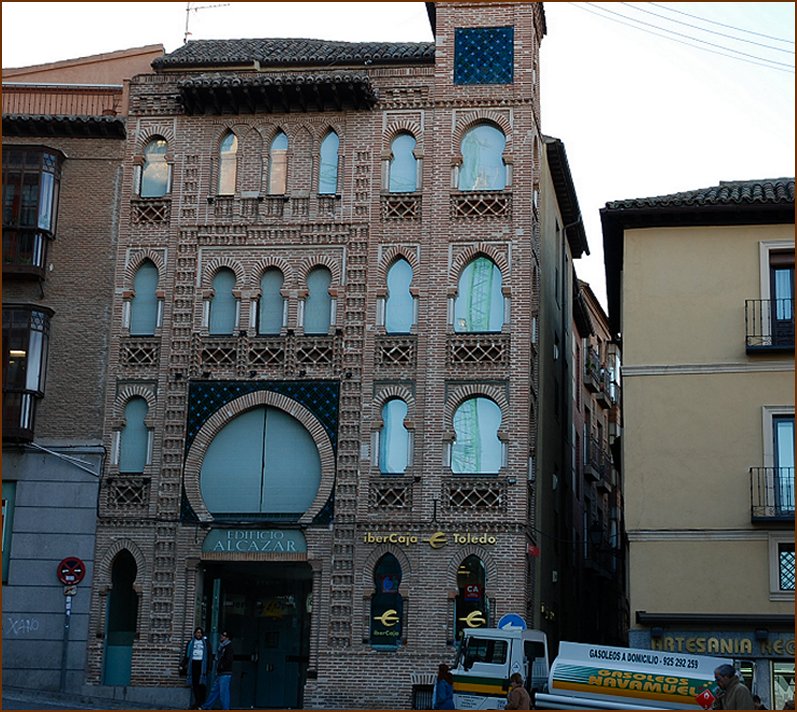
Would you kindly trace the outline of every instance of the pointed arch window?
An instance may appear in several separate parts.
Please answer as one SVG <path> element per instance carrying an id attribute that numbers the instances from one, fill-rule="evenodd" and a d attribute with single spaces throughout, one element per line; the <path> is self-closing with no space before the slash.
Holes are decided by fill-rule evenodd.
<path id="1" fill-rule="evenodd" d="M 280 333 L 283 325 L 284 313 L 284 298 L 281 292 L 284 282 L 283 274 L 279 269 L 271 268 L 265 271 L 260 281 L 261 293 L 258 309 L 258 334 L 268 334 L 272 335 Z"/>
<path id="2" fill-rule="evenodd" d="M 501 332 L 504 320 L 504 303 L 501 270 L 487 257 L 477 257 L 467 265 L 460 276 L 454 308 L 454 331 L 460 333 Z"/>
<path id="3" fill-rule="evenodd" d="M 320 155 L 319 176 L 318 193 L 324 195 L 335 195 L 338 191 L 338 163 L 339 137 L 335 131 L 330 131 L 323 140 L 320 147 Z"/>
<path id="4" fill-rule="evenodd" d="M 408 411 L 408 406 L 404 401 L 398 398 L 392 398 L 383 406 L 381 415 L 383 424 L 379 437 L 379 469 L 382 474 L 401 474 L 405 472 L 409 463 L 410 436 L 404 424 Z"/>
<path id="5" fill-rule="evenodd" d="M 503 463 L 503 446 L 498 434 L 502 419 L 501 409 L 494 401 L 483 397 L 475 397 L 464 401 L 457 409 L 454 415 L 453 422 L 455 437 L 451 452 L 451 467 L 453 472 L 459 474 L 497 474 Z"/>
<path id="6" fill-rule="evenodd" d="M 287 170 L 288 136 L 283 132 L 279 132 L 273 139 L 270 146 L 269 157 L 269 170 L 268 191 L 269 195 L 285 195 L 287 192 Z"/>
<path id="7" fill-rule="evenodd" d="M 307 277 L 307 283 L 308 295 L 305 301 L 304 312 L 304 334 L 327 334 L 331 324 L 331 296 L 329 292 L 332 277 L 330 271 L 323 267 L 317 267 L 310 272 Z"/>
<path id="8" fill-rule="evenodd" d="M 401 565 L 393 554 L 387 553 L 379 559 L 374 569 L 374 593 L 371 598 L 371 617 L 370 642 L 373 647 L 379 649 L 394 649 L 400 646 L 402 638 L 403 618 L 403 598 L 399 591 L 402 575 Z"/>
<path id="9" fill-rule="evenodd" d="M 232 270 L 223 267 L 215 276 L 212 283 L 214 294 L 210 302 L 209 325 L 209 335 L 228 335 L 233 334 L 237 320 L 238 302 L 233 292 L 236 284 L 236 276 Z"/>
<path id="10" fill-rule="evenodd" d="M 485 123 L 476 126 L 467 131 L 463 137 L 461 144 L 462 163 L 459 172 L 459 190 L 467 191 L 503 190 L 506 186 L 506 166 L 503 160 L 503 153 L 506 142 L 503 132 L 494 125 Z"/>
<path id="11" fill-rule="evenodd" d="M 220 143 L 219 154 L 218 195 L 234 195 L 236 187 L 238 141 L 236 135 L 230 130 Z"/>
<path id="12" fill-rule="evenodd" d="M 396 193 L 415 192 L 417 188 L 417 160 L 414 153 L 416 140 L 410 133 L 401 133 L 391 142 L 391 156 L 389 168 L 389 193 Z"/>
<path id="13" fill-rule="evenodd" d="M 145 147 L 143 153 L 143 162 L 140 175 L 140 198 L 155 198 L 162 197 L 170 191 L 171 170 L 166 158 L 168 150 L 168 144 L 166 140 L 160 137 L 155 137 Z"/>
<path id="14" fill-rule="evenodd" d="M 159 277 L 158 270 L 152 261 L 146 259 L 136 271 L 133 283 L 134 294 L 130 303 L 130 334 L 134 336 L 150 336 L 155 334 L 159 319 L 160 303 L 157 294 L 158 281 Z"/>
<path id="15" fill-rule="evenodd" d="M 321 480 L 321 461 L 317 446 L 312 436 L 302 423 L 284 411 L 268 406 L 261 406 L 245 412 L 231 420 L 213 439 L 204 457 L 200 474 L 200 490 L 208 510 L 216 516 L 233 515 L 250 515 L 295 520 L 311 506 L 317 494 Z"/>
<path id="16" fill-rule="evenodd" d="M 467 628 L 478 628 L 487 626 L 489 618 L 488 601 L 486 595 L 486 574 L 484 564 L 480 558 L 474 555 L 470 555 L 464 559 L 458 568 L 457 577 L 457 595 L 455 601 L 455 636 L 458 641 L 462 636 L 462 631 Z"/>
<path id="17" fill-rule="evenodd" d="M 145 399 L 141 397 L 134 397 L 126 405 L 124 411 L 125 424 L 120 432 L 119 457 L 119 472 L 123 474 L 142 474 L 149 460 L 149 430 L 145 422 L 149 408 Z"/>
<path id="18" fill-rule="evenodd" d="M 389 269 L 387 275 L 387 295 L 385 305 L 385 328 L 387 333 L 394 334 L 403 334 L 410 333 L 415 323 L 415 309 L 414 298 L 410 290 L 413 277 L 413 269 L 407 260 L 400 258 Z"/>

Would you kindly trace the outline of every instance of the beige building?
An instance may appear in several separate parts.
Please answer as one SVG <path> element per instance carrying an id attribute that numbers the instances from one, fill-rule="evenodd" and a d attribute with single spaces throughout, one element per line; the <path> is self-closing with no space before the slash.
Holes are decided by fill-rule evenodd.
<path id="1" fill-rule="evenodd" d="M 611 328 L 623 335 L 623 464 L 626 516 L 629 543 L 631 645 L 668 651 L 709 653 L 733 659 L 741 667 L 746 681 L 770 709 L 779 709 L 794 692 L 794 525 L 794 178 L 723 183 L 718 186 L 665 196 L 609 203 L 602 212 Z"/>

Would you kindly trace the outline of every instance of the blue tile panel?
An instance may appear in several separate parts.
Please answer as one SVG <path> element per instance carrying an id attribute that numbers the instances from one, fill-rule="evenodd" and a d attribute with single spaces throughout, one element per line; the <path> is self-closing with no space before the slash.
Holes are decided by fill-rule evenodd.
<path id="1" fill-rule="evenodd" d="M 455 36 L 455 57 L 454 84 L 460 85 L 475 84 L 511 84 L 513 80 L 514 52 L 514 27 L 494 27 L 492 28 L 457 28 Z"/>

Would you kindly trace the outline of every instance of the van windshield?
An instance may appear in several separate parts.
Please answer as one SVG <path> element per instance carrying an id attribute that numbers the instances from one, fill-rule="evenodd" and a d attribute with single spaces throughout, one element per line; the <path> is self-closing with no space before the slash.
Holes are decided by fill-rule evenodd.
<path id="1" fill-rule="evenodd" d="M 482 663 L 503 665 L 507 661 L 508 644 L 506 640 L 499 640 L 487 638 L 470 637 L 465 640 L 463 667 L 467 670 L 475 663 Z"/>

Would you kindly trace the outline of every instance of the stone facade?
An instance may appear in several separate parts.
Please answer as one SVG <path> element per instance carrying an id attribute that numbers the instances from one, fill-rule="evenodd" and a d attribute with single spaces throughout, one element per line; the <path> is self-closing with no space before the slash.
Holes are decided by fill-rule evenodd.
<path id="1" fill-rule="evenodd" d="M 488 626 L 506 612 L 533 613 L 533 568 L 526 553 L 533 538 L 533 485 L 527 476 L 535 448 L 537 386 L 531 324 L 538 312 L 539 226 L 532 197 L 540 178 L 538 53 L 545 26 L 541 3 L 436 4 L 434 61 L 429 61 L 430 45 L 339 60 L 332 69 L 296 51 L 288 69 L 253 55 L 247 63 L 201 56 L 202 43 L 191 43 L 131 82 L 127 141 L 122 178 L 103 443 L 109 454 L 101 486 L 87 671 L 89 686 L 108 685 L 109 615 L 119 583 L 114 578 L 120 555 L 132 557 L 135 634 L 130 647 L 128 698 L 186 703 L 176 664 L 193 626 L 233 626 L 238 660 L 234 673 L 233 704 L 319 708 L 408 708 L 430 684 L 438 662 L 453 660 L 459 607 L 467 597 L 458 571 L 467 557 L 476 556 L 483 567 L 483 586 L 474 590 Z M 319 451 L 320 484 L 313 502 L 292 521 L 220 517 L 204 502 L 202 472 L 208 451 L 227 425 L 261 405 L 292 416 L 306 429 Z M 473 396 L 487 398 L 499 407 L 502 463 L 497 474 L 453 474 L 451 464 L 455 411 Z M 481 255 L 501 270 L 504 323 L 499 332 L 457 333 L 453 325 L 453 305 L 464 268 Z M 458 28 L 513 28 L 512 83 L 454 83 Z M 501 190 L 462 191 L 457 188 L 465 131 L 485 122 L 503 132 L 507 185 Z M 386 553 L 400 564 L 400 646 L 372 645 L 375 568 Z M 400 397 L 409 407 L 403 423 L 412 440 L 410 463 L 402 474 L 382 475 L 376 461 L 383 405 Z M 417 316 L 409 334 L 388 334 L 384 323 L 387 271 L 399 257 L 410 263 Z M 128 402 L 143 398 L 151 444 L 143 472 L 120 472 L 117 455 Z M 128 322 L 136 275 L 145 262 L 156 266 L 161 317 L 153 335 L 131 335 Z M 282 271 L 285 312 L 283 327 L 277 336 L 258 335 L 255 324 L 261 274 L 271 266 Z M 309 273 L 318 265 L 329 270 L 332 320 L 327 334 L 304 333 Z M 403 132 L 414 136 L 419 181 L 415 192 L 391 193 L 387 188 L 392 141 Z M 209 333 L 207 314 L 215 297 L 214 279 L 223 268 L 235 275 L 236 325 L 225 337 Z M 159 198 L 140 197 L 137 188 L 148 142 L 164 139 L 171 188 Z M 202 551 L 206 535 L 220 529 L 247 541 L 302 536 L 297 552 L 269 550 Z M 339 136 L 337 193 L 317 194 L 320 142 L 331 128 Z M 269 194 L 269 145 L 280 131 L 289 137 L 287 191 Z M 230 130 L 238 141 L 236 188 L 232 195 L 218 195 L 219 144 Z M 268 626 L 291 617 L 265 614 L 276 605 L 291 606 L 299 631 L 278 630 L 302 645 L 292 652 Z M 244 578 L 267 593 L 231 592 Z M 277 662 L 263 663 L 272 644 L 287 654 Z M 277 678 L 292 687 L 285 697 L 273 697 Z M 314 110 L 319 95 L 340 105 Z M 290 578 L 293 588 L 273 592 Z M 353 73 L 347 85 L 334 76 Z"/>

